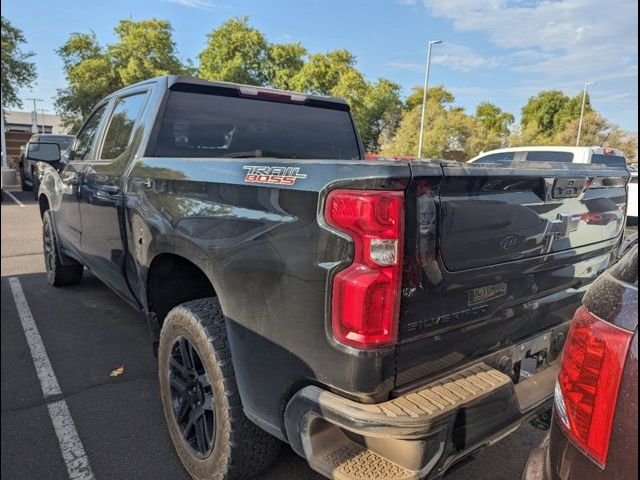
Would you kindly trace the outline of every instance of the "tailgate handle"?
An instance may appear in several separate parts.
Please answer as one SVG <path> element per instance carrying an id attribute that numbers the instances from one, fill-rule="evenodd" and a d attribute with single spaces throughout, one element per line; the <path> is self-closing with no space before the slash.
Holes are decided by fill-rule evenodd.
<path id="1" fill-rule="evenodd" d="M 552 194 L 552 198 L 556 199 L 571 198 L 576 198 L 583 192 L 587 183 L 587 178 L 556 178 L 554 182 Z"/>

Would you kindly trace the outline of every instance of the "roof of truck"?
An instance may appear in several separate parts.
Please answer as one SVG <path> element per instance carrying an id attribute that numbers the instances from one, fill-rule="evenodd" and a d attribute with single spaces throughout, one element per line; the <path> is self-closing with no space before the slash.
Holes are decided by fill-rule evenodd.
<path id="1" fill-rule="evenodd" d="M 337 97 L 310 94 L 290 91 L 266 87 L 227 82 L 206 80 L 201 78 L 187 76 L 173 75 L 167 75 L 149 79 L 139 82 L 134 85 L 126 87 L 121 90 L 127 90 L 133 87 L 160 80 L 166 80 L 166 84 L 168 89 L 174 88 L 180 85 L 187 86 L 230 89 L 239 92 L 244 96 L 251 97 L 251 96 L 264 98 L 287 97 L 294 103 L 308 103 L 309 100 L 317 102 L 334 104 L 343 108 L 349 109 L 349 105 L 344 99 Z M 120 90 L 112 95 L 122 91 Z"/>

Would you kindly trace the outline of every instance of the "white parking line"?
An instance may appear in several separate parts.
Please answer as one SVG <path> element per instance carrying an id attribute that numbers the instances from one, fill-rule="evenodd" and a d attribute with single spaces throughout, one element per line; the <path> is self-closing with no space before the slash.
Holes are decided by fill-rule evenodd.
<path id="1" fill-rule="evenodd" d="M 15 277 L 10 277 L 9 281 L 18 312 L 38 377 L 40 382 L 44 397 L 55 395 L 60 395 L 62 392 L 45 349 L 43 342 L 30 310 L 19 279 Z"/>
<path id="2" fill-rule="evenodd" d="M 10 192 L 7 190 L 3 190 L 5 194 L 6 194 L 17 204 L 22 208 L 25 208 L 25 205 L 16 197 Z"/>
<path id="3" fill-rule="evenodd" d="M 95 478 L 91 469 L 88 459 L 72 418 L 67 404 L 65 400 L 62 400 L 48 404 L 49 414 L 53 424 L 60 446 L 61 453 L 66 465 L 70 480 L 92 480 Z"/>
<path id="4" fill-rule="evenodd" d="M 59 444 L 63 459 L 66 465 L 68 475 L 71 480 L 95 480 L 88 459 L 65 400 L 59 400 L 48 404 L 48 410 Z M 9 277 L 9 282 L 20 319 L 31 354 L 38 378 L 45 398 L 62 393 L 37 327 L 30 310 L 20 282 L 17 277 Z"/>

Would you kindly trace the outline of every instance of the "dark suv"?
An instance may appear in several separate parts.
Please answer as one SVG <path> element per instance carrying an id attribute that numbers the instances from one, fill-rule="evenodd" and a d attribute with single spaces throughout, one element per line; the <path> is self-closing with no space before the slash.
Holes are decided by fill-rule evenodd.
<path id="1" fill-rule="evenodd" d="M 634 480 L 638 478 L 638 250 L 637 242 L 621 260 L 591 286 L 574 318 L 566 343 L 555 392 L 554 414 L 550 433 L 531 456 L 523 480 Z"/>

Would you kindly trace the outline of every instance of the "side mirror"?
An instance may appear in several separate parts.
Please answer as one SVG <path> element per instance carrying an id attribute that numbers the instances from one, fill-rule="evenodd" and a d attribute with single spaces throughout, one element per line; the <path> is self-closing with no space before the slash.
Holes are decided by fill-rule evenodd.
<path id="1" fill-rule="evenodd" d="M 60 149 L 59 145 L 55 143 L 35 142 L 28 144 L 26 154 L 26 160 L 39 161 L 51 163 L 61 160 Z"/>

